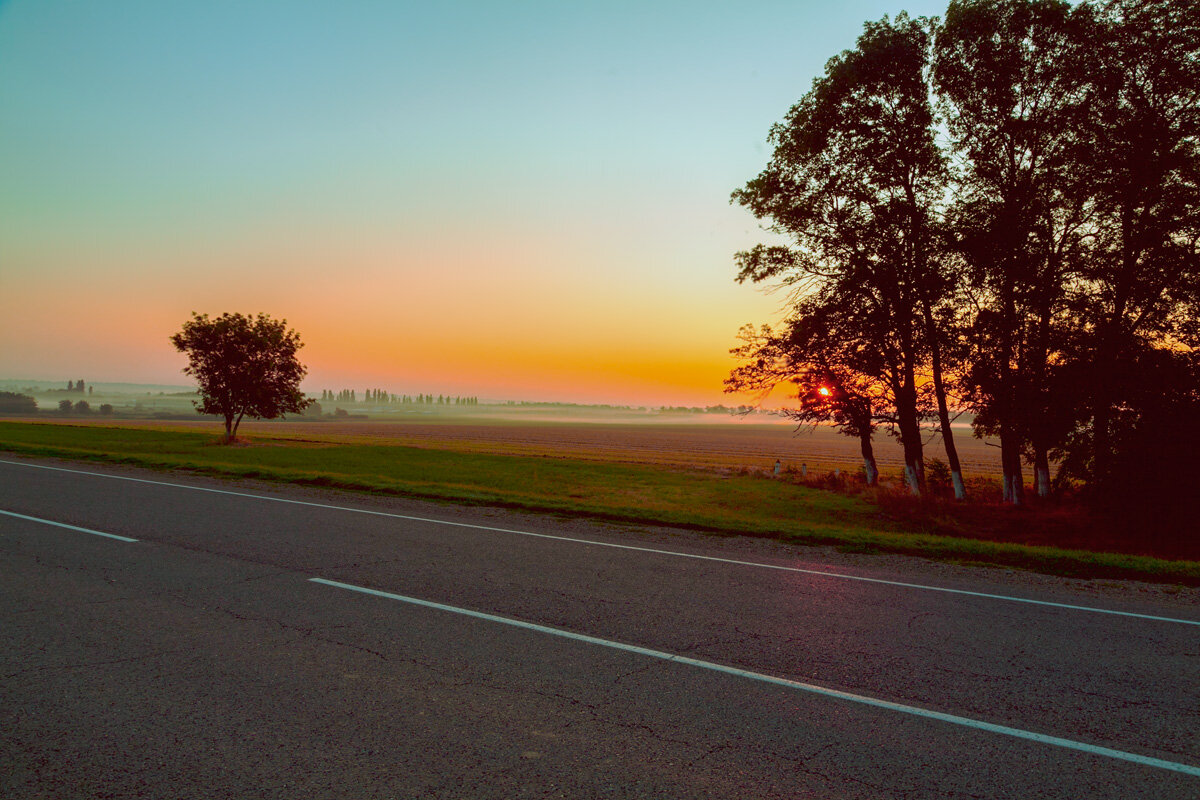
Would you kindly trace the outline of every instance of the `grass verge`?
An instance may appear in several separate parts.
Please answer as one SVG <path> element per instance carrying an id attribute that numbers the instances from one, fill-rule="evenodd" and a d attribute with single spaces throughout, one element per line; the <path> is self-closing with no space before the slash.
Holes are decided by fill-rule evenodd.
<path id="1" fill-rule="evenodd" d="M 757 476 L 556 458 L 467 453 L 392 445 L 317 443 L 259 437 L 250 445 L 219 446 L 211 433 L 56 424 L 0 422 L 0 450 L 18 454 L 96 461 L 233 478 L 251 478 L 372 493 L 592 517 L 616 521 L 673 525 L 709 532 L 767 537 L 795 543 L 831 545 L 852 552 L 908 554 L 944 560 L 1010 566 L 1075 577 L 1129 578 L 1200 585 L 1200 562 L 1176 561 L 1131 554 L 1037 546 L 924 533 L 889 519 L 865 500 Z"/>

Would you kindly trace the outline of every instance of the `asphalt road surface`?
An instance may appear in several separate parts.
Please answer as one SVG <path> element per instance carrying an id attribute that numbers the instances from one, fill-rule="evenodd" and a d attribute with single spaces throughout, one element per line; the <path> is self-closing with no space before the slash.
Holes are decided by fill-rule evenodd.
<path id="1" fill-rule="evenodd" d="M 762 541 L 247 483 L 0 455 L 0 798 L 23 798 L 1133 798 L 1200 798 L 1200 593 L 1130 584 L 1071 581 L 1009 571 L 786 547 Z"/>

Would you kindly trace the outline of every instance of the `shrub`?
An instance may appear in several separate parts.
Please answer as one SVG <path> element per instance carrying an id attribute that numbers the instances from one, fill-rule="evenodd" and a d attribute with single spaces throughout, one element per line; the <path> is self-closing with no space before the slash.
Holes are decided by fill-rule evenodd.
<path id="1" fill-rule="evenodd" d="M 27 395 L 4 391 L 0 391 L 0 414 L 32 414 L 37 412 L 37 404 L 35 399 Z"/>
<path id="2" fill-rule="evenodd" d="M 951 478 L 949 466 L 939 458 L 933 458 L 925 464 L 927 486 L 934 494 L 948 494 L 951 489 Z"/>

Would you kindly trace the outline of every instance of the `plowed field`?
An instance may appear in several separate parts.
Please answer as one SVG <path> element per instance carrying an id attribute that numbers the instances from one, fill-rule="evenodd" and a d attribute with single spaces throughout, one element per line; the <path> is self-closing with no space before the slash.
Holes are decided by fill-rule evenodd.
<path id="1" fill-rule="evenodd" d="M 338 443 L 377 443 L 484 453 L 522 455 L 719 469 L 771 469 L 778 458 L 785 467 L 806 465 L 810 471 L 859 468 L 861 461 L 858 442 L 826 427 L 797 433 L 790 425 L 730 422 L 716 424 L 673 422 L 608 423 L 449 419 L 378 421 L 372 420 L 243 422 L 239 434 L 254 444 L 265 445 L 275 438 L 313 446 Z M 999 449 L 972 437 L 969 430 L 956 430 L 956 442 L 967 477 L 993 476 L 999 471 Z M 885 477 L 897 477 L 903 464 L 901 450 L 895 439 L 878 433 L 875 442 L 876 456 Z M 219 424 L 203 420 L 159 422 L 143 421 L 110 421 L 98 424 L 175 429 L 207 429 L 219 433 Z M 946 458 L 939 437 L 933 435 L 926 448 L 926 459 Z"/>

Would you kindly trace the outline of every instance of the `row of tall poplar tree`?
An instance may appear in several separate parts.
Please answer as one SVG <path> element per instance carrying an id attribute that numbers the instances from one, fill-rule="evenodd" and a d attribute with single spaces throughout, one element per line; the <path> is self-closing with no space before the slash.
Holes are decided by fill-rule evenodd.
<path id="1" fill-rule="evenodd" d="M 957 497 L 965 492 L 950 421 L 963 409 L 973 413 L 975 433 L 999 439 L 1006 502 L 1024 502 L 1023 464 L 1032 464 L 1035 492 L 1045 496 L 1067 481 L 1104 489 L 1125 484 L 1130 462 L 1171 464 L 1164 452 L 1145 453 L 1151 442 L 1178 443 L 1200 409 L 1200 0 L 1119 0 L 1072 4 L 1059 0 L 954 0 L 940 19 L 896 17 L 866 24 L 856 46 L 831 59 L 810 90 L 769 133 L 774 154 L 765 170 L 732 195 L 779 237 L 737 255 L 738 279 L 790 291 L 787 317 L 778 326 L 744 327 L 727 390 L 766 393 L 783 382 L 795 383 L 798 403 L 786 413 L 803 422 L 830 421 L 861 441 L 868 480 L 877 478 L 871 435 L 881 425 L 897 434 L 904 450 L 906 480 L 914 493 L 925 491 L 923 431 L 940 429 Z"/>
<path id="2" fill-rule="evenodd" d="M 420 394 L 416 396 L 401 395 L 393 394 L 381 389 L 366 389 L 363 395 L 363 402 L 372 403 L 397 404 L 429 404 L 450 405 L 478 405 L 478 398 L 474 396 L 467 397 L 444 395 Z M 344 389 L 336 392 L 332 390 L 322 390 L 320 402 L 358 402 L 358 395 L 355 389 Z"/>

